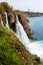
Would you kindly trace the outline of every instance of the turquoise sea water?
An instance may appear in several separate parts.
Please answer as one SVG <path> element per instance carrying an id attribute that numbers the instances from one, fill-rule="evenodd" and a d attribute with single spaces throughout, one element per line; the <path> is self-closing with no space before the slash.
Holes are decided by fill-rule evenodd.
<path id="1" fill-rule="evenodd" d="M 39 16 L 41 17 L 28 17 L 29 21 L 30 21 L 29 24 L 30 27 L 33 31 L 34 32 L 33 37 L 35 37 L 39 40 L 43 40 L 43 16 Z"/>
<path id="2" fill-rule="evenodd" d="M 30 28 L 33 30 L 34 34 L 32 36 L 38 39 L 38 40 L 33 42 L 28 45 L 31 47 L 29 47 L 32 54 L 37 54 L 43 61 L 43 16 L 39 16 L 41 17 L 30 17 L 26 18 L 30 21 L 29 24 Z"/>

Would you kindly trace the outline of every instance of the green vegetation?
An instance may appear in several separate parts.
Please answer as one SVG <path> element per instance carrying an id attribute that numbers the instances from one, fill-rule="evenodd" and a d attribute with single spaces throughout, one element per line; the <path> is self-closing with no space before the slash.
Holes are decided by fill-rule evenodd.
<path id="1" fill-rule="evenodd" d="M 32 36 L 34 34 L 30 34 L 28 35 L 29 39 L 33 40 L 37 40 L 38 39 Z"/>
<path id="2" fill-rule="evenodd" d="M 2 17 L 3 22 L 4 20 L 4 26 L 6 21 L 5 18 L 5 12 L 10 13 L 14 14 L 13 13 L 13 9 L 9 4 L 5 2 L 1 2 L 0 5 L 0 13 Z"/>
<path id="3" fill-rule="evenodd" d="M 1 23 L 0 23 L 0 65 L 38 65 L 40 63 L 40 58 L 39 57 L 37 57 L 37 55 L 33 55 L 26 49 L 26 47 L 19 41 L 19 39 L 17 38 L 16 33 L 13 31 L 12 30 L 5 29 L 1 26 Z M 13 14 L 14 13 L 15 16 L 15 13 L 13 12 L 13 9 L 8 5 L 8 3 L 2 2 L 2 3 L 0 3 L 0 7 L 1 9 L 0 9 L 0 13 L 2 15 L 2 20 L 4 25 L 5 17 L 4 13 L 6 11 L 7 13 L 9 12 L 9 13 L 12 13 Z M 24 20 L 22 22 L 24 21 L 25 22 L 25 19 L 24 18 L 25 18 L 24 14 L 22 13 L 21 17 L 20 17 L 20 15 L 17 16 L 21 19 L 21 17 L 22 17 L 22 20 Z M 23 17 L 22 16 L 23 16 Z M 24 17 L 24 18 L 23 17 Z M 4 19 L 4 20 L 3 20 Z M 0 20 L 1 21 L 1 20 Z"/>
<path id="4" fill-rule="evenodd" d="M 11 47 L 9 43 L 11 38 L 10 39 L 10 35 L 7 33 L 8 31 L 3 29 L 1 25 L 0 27 L 0 65 L 24 65 L 24 64 L 23 60 L 22 62 L 20 58 L 15 51 L 15 47 L 14 49 L 12 48 Z"/>
<path id="5" fill-rule="evenodd" d="M 9 13 L 13 13 L 13 8 L 9 6 L 9 4 L 5 2 L 1 2 L 0 5 L 1 8 L 2 6 L 3 10 L 4 11 L 5 11 Z"/>
<path id="6" fill-rule="evenodd" d="M 24 46 L 19 40 L 16 36 L 14 32 L 10 31 L 6 30 L 8 29 L 3 29 L 3 28 L 0 24 L 0 65 L 32 65 L 30 64 L 36 65 L 40 62 L 40 58 L 36 56 L 30 54 L 30 52 L 26 50 L 26 48 Z"/>
<path id="7" fill-rule="evenodd" d="M 43 65 L 43 61 L 39 63 L 39 65 Z"/>

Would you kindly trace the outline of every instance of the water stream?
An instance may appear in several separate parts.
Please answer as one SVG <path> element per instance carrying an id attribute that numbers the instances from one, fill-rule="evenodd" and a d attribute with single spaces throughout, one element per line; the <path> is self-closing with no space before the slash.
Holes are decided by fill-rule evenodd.
<path id="1" fill-rule="evenodd" d="M 6 28 L 11 29 L 9 28 L 8 19 L 7 12 L 5 12 L 6 20 L 6 26 L 5 24 Z"/>
<path id="2" fill-rule="evenodd" d="M 23 27 L 19 21 L 18 17 L 17 16 L 16 14 L 16 22 L 17 20 L 16 27 L 16 32 L 19 37 L 19 38 L 21 41 L 32 54 L 37 54 L 37 56 L 39 56 L 42 60 L 43 58 L 43 39 L 42 41 L 30 42 L 28 37 L 26 33 L 27 32 L 25 32 Z"/>

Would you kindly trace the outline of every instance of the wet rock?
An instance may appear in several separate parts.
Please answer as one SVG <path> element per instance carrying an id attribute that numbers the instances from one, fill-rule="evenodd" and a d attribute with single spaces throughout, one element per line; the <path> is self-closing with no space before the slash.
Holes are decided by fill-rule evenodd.
<path id="1" fill-rule="evenodd" d="M 10 23 L 14 23 L 14 15 L 12 13 L 8 13 L 8 15 L 10 19 Z"/>

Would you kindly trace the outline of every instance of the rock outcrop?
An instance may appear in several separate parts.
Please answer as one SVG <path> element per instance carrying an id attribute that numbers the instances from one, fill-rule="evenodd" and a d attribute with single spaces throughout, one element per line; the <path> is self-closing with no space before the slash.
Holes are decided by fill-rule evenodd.
<path id="1" fill-rule="evenodd" d="M 39 57 L 37 57 L 37 55 L 33 55 L 27 50 L 26 47 L 23 45 L 23 43 L 21 43 L 21 41 L 18 39 L 18 37 L 17 37 L 16 33 L 10 29 L 10 30 L 6 28 L 6 26 L 5 26 L 5 29 L 3 27 L 4 24 L 6 24 L 7 21 L 6 18 L 8 18 L 8 25 L 11 25 L 9 27 L 12 27 L 13 30 L 15 29 L 15 23 L 16 22 L 14 18 L 14 14 L 13 13 L 11 13 L 11 10 L 13 10 L 10 8 L 9 7 L 8 4 L 4 2 L 4 3 L 1 3 L 1 7 L 2 5 L 5 7 L 2 7 L 4 9 L 4 14 L 6 12 L 7 13 L 7 17 L 4 15 L 4 16 L 2 15 L 3 12 L 2 11 L 3 11 L 3 10 L 1 11 L 0 12 L 2 12 L 2 13 L 0 13 L 1 14 L 1 16 L 0 16 L 0 23 L 2 19 L 2 24 L 0 24 L 0 65 L 36 65 L 39 64 L 40 61 L 40 58 Z M 22 25 L 23 25 L 24 29 L 27 32 L 27 34 L 29 33 L 30 30 L 28 25 L 28 22 L 26 21 L 26 17 L 24 13 L 22 13 L 19 15 L 20 12 L 18 13 L 18 12 L 16 13 L 18 15 L 18 17 Z M 4 17 L 2 18 L 2 16 Z M 1 10 L 1 9 L 0 9 Z M 3 53 L 4 52 L 4 53 Z"/>
<path id="2" fill-rule="evenodd" d="M 28 36 L 31 32 L 32 34 L 32 31 L 29 26 L 29 24 L 26 18 L 26 14 L 25 13 L 20 11 L 16 11 L 17 14 L 20 22 L 22 25 L 24 29 Z"/>
<path id="3" fill-rule="evenodd" d="M 14 23 L 14 15 L 12 13 L 8 13 L 8 17 L 10 18 L 10 23 Z"/>
<path id="4" fill-rule="evenodd" d="M 2 20 L 1 13 L 0 15 L 0 22 Z"/>

